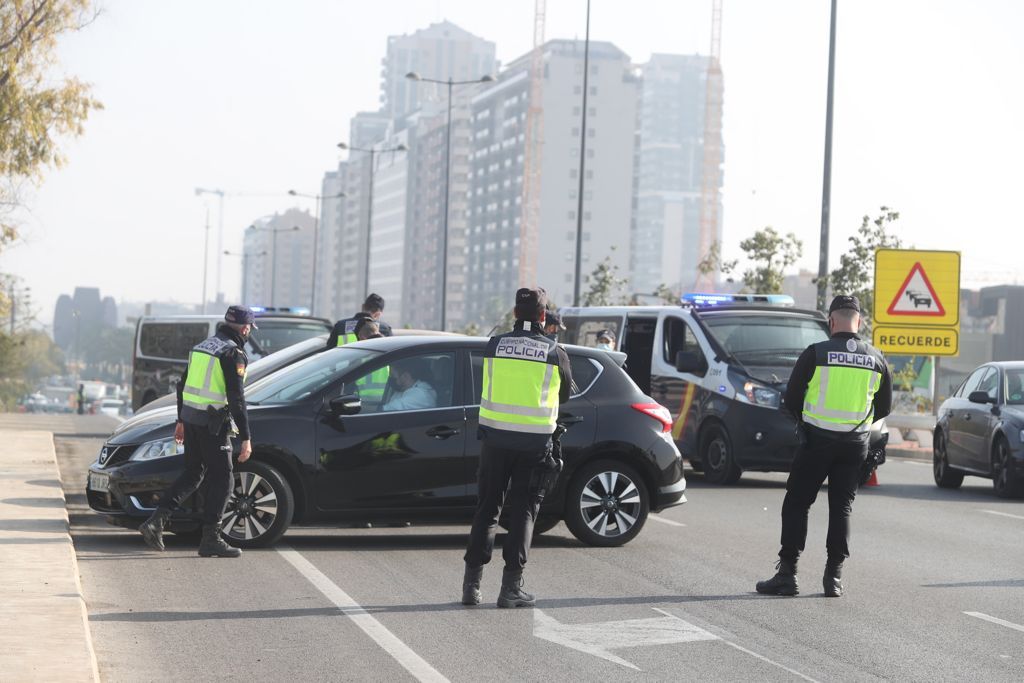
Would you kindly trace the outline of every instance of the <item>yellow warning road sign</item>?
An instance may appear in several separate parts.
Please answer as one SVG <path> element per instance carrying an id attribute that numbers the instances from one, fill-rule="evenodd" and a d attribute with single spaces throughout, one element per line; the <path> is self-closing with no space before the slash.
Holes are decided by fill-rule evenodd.
<path id="1" fill-rule="evenodd" d="M 898 326 L 880 325 L 873 328 L 873 345 L 885 353 L 901 355 L 920 355 L 953 356 L 958 355 L 958 330 L 954 327 L 946 327 L 934 328 L 918 326 Z"/>
<path id="2" fill-rule="evenodd" d="M 930 327 L 959 326 L 960 252 L 911 250 L 881 249 L 876 252 L 874 302 L 874 320 L 878 325 L 894 324 L 902 326 L 926 326 Z"/>

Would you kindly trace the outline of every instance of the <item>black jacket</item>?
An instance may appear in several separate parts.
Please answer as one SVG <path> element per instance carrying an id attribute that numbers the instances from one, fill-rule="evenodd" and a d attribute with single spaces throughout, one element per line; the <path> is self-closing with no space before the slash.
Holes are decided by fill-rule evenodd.
<path id="1" fill-rule="evenodd" d="M 248 421 L 244 392 L 244 376 L 248 363 L 248 359 L 244 349 L 245 342 L 237 332 L 226 324 L 219 324 L 215 336 L 219 340 L 234 342 L 234 348 L 223 354 L 219 359 L 224 374 L 229 412 L 237 427 L 239 439 L 246 440 L 251 438 Z M 188 366 L 176 386 L 178 420 L 182 421 L 184 383 L 188 375 Z"/>
<path id="2" fill-rule="evenodd" d="M 535 434 L 499 429 L 481 425 L 479 429 L 479 438 L 498 447 L 513 450 L 533 451 L 545 448 L 550 440 L 550 435 Z M 544 334 L 541 326 L 534 323 L 516 321 L 513 331 L 508 333 L 492 337 L 485 350 L 485 357 L 494 357 L 495 350 L 501 340 L 512 337 L 528 337 L 543 340 L 550 343 L 552 339 Z M 548 357 L 548 362 L 557 365 L 560 377 L 559 404 L 565 404 L 572 394 L 572 374 L 568 355 L 562 346 L 555 344 L 555 358 Z"/>
<path id="3" fill-rule="evenodd" d="M 346 328 L 350 326 L 349 333 L 354 333 L 355 326 L 358 321 L 367 314 L 363 313 L 357 313 L 349 318 L 342 319 L 335 323 L 328 340 L 326 344 L 327 348 L 335 348 L 338 344 L 338 339 L 346 334 Z M 392 328 L 385 322 L 380 320 L 376 322 L 379 324 L 380 333 L 386 337 L 392 336 Z"/>
<path id="4" fill-rule="evenodd" d="M 805 395 L 816 367 L 825 364 L 821 358 L 831 350 L 849 352 L 848 339 L 856 342 L 855 352 L 872 356 L 876 359 L 876 367 L 880 369 L 881 380 L 873 401 L 874 413 L 872 418 L 876 421 L 890 415 L 892 400 L 892 382 L 890 369 L 882 353 L 853 333 L 837 332 L 828 341 L 808 346 L 797 360 L 790 378 L 784 398 L 784 408 L 801 422 Z M 835 439 L 835 433 L 807 426 L 825 435 Z M 868 438 L 864 435 L 852 438 Z"/>

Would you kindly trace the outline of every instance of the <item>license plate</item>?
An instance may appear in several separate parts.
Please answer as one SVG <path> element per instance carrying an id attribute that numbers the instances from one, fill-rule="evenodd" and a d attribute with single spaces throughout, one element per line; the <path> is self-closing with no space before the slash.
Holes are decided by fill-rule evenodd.
<path id="1" fill-rule="evenodd" d="M 90 471 L 88 479 L 88 488 L 91 490 L 105 493 L 109 491 L 108 485 L 109 481 L 109 475 L 101 473 L 91 472 Z"/>

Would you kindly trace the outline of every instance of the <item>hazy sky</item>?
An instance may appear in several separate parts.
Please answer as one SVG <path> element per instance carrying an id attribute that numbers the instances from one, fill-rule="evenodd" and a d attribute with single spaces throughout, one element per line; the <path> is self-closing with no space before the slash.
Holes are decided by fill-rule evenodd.
<path id="1" fill-rule="evenodd" d="M 205 210 L 216 224 L 216 199 L 194 196 L 198 185 L 266 197 L 229 197 L 225 209 L 225 248 L 240 252 L 242 231 L 254 218 L 296 205 L 285 191 L 316 192 L 323 172 L 335 165 L 353 113 L 376 108 L 387 35 L 409 33 L 445 18 L 495 44 L 503 64 L 531 49 L 533 0 L 174 0 L 103 0 L 104 13 L 91 27 L 62 41 L 60 68 L 91 83 L 106 108 L 89 119 L 84 136 L 63 145 L 70 162 L 31 194 L 22 243 L 0 254 L 0 270 L 23 275 L 46 322 L 58 295 L 91 284 L 120 300 L 200 301 Z M 838 22 L 831 258 L 834 263 L 861 216 L 884 204 L 902 211 L 901 235 L 918 248 L 962 250 L 965 286 L 1017 280 L 1024 239 L 1019 201 L 1024 153 L 1024 4 L 1013 0 L 839 0 Z M 723 38 L 725 173 L 725 256 L 739 256 L 737 242 L 767 224 L 804 240 L 802 265 L 816 271 L 820 214 L 829 0 L 724 0 Z M 591 38 L 613 42 L 641 63 L 653 52 L 708 52 L 711 0 L 593 0 Z M 586 0 L 548 0 L 547 38 L 583 38 Z M 239 258 L 224 257 L 223 287 L 229 298 L 239 296 Z M 210 293 L 215 289 L 215 235 L 211 231 Z"/>

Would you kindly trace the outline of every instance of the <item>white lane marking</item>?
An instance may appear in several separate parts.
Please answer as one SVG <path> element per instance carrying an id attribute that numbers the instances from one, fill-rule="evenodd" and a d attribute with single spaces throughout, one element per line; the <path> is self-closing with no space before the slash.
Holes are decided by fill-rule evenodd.
<path id="1" fill-rule="evenodd" d="M 534 610 L 534 636 L 638 671 L 638 667 L 612 653 L 612 649 L 713 640 L 718 640 L 718 637 L 690 623 L 656 608 L 666 617 L 580 624 L 565 624 L 537 609 Z"/>
<path id="2" fill-rule="evenodd" d="M 818 681 L 755 652 L 745 648 L 725 638 L 717 637 L 717 639 L 740 651 L 750 655 L 760 660 L 789 672 L 805 680 L 815 683 L 819 683 Z M 659 608 L 652 608 L 661 613 L 672 616 L 669 612 Z"/>
<path id="3" fill-rule="evenodd" d="M 663 523 L 672 526 L 681 527 L 685 527 L 688 525 L 673 520 L 662 517 L 656 514 L 652 514 L 648 516 L 649 521 L 650 520 Z"/>
<path id="4" fill-rule="evenodd" d="M 782 669 L 804 680 L 814 683 L 819 683 L 814 679 L 809 677 L 795 670 L 785 666 L 766 657 L 745 648 L 733 642 L 723 639 L 723 642 L 736 649 L 774 666 Z"/>
<path id="5" fill-rule="evenodd" d="M 286 546 L 279 545 L 276 550 L 305 578 L 394 659 L 419 681 L 443 682 L 448 683 L 448 679 L 430 665 L 376 619 L 368 613 L 346 593 L 297 551 Z"/>
<path id="6" fill-rule="evenodd" d="M 979 509 L 978 511 L 989 514 L 1011 518 L 1020 520 L 1024 520 L 1024 516 L 1014 514 L 991 510 Z"/>
<path id="7" fill-rule="evenodd" d="M 971 612 L 965 611 L 963 613 L 969 616 L 1019 631 L 1024 632 L 1024 626 L 1023 626 L 1007 621 L 978 612 Z"/>

